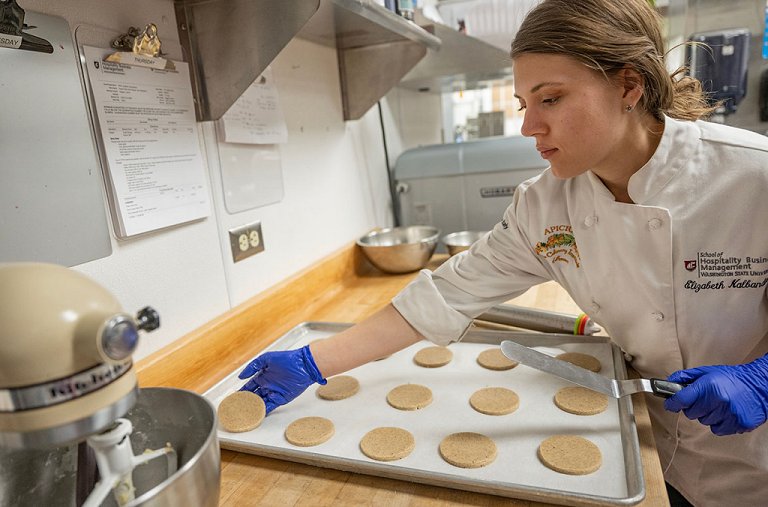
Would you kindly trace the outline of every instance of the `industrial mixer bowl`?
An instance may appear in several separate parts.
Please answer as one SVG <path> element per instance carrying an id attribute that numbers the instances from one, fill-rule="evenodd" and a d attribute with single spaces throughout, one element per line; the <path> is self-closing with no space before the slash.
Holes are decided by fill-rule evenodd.
<path id="1" fill-rule="evenodd" d="M 216 432 L 217 421 L 214 409 L 203 397 L 189 391 L 167 388 L 145 388 L 140 390 L 137 403 L 125 416 L 133 425 L 131 440 L 134 455 L 140 455 L 148 449 L 158 449 L 170 444 L 178 456 L 177 471 L 169 477 L 165 460 L 154 460 L 134 468 L 133 481 L 136 488 L 135 499 L 126 505 L 133 506 L 166 506 L 175 505 L 218 506 L 220 482 L 220 454 Z M 78 445 L 47 450 L 25 449 L 0 449 L 0 506 L 40 505 L 72 507 L 78 504 L 77 482 L 83 480 L 83 474 L 91 473 L 95 470 L 81 470 L 81 478 L 77 477 L 78 457 Z M 108 507 L 118 505 L 113 496 L 109 495 L 102 505 Z"/>

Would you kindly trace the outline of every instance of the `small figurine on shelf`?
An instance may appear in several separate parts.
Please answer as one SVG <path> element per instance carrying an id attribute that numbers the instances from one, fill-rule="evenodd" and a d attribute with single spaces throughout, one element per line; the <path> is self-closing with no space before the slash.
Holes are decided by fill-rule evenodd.
<path id="1" fill-rule="evenodd" d="M 397 8 L 397 13 L 401 16 L 411 21 L 415 20 L 414 19 L 414 0 L 396 0 Z"/>

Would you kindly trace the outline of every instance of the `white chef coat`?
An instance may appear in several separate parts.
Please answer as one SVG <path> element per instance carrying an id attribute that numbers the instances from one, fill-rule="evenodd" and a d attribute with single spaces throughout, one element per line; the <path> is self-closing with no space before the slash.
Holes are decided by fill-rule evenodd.
<path id="1" fill-rule="evenodd" d="M 433 272 L 424 269 L 392 302 L 405 319 L 427 338 L 441 345 L 460 339 L 474 317 L 544 281 L 555 280 L 564 287 L 583 311 L 602 326 L 622 349 L 633 357 L 631 364 L 642 376 L 666 378 L 672 371 L 703 365 L 745 363 L 768 352 L 768 153 L 768 137 L 714 123 L 679 121 L 666 117 L 663 136 L 653 157 L 629 179 L 628 192 L 635 204 L 620 203 L 591 171 L 570 179 L 558 179 L 548 170 L 519 186 L 501 222 L 467 252 L 453 257 Z M 665 478 L 697 506 L 768 505 L 768 423 L 748 434 L 715 437 L 708 427 L 663 409 L 663 399 L 647 396 L 662 467 L 667 467 L 674 452 L 676 424 L 680 442 Z"/>

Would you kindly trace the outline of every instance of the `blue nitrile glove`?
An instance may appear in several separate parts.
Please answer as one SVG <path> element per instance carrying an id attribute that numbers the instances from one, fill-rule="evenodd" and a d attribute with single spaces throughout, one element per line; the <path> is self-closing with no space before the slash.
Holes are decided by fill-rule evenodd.
<path id="1" fill-rule="evenodd" d="M 768 415 L 768 355 L 747 364 L 731 366 L 721 365 L 701 367 L 678 371 L 669 376 L 668 380 L 689 385 L 665 401 L 665 409 L 675 412 L 682 410 L 688 419 L 697 419 L 703 424 L 708 425 L 713 433 L 720 436 L 751 431 L 765 422 Z"/>
<path id="2" fill-rule="evenodd" d="M 294 399 L 314 383 L 326 384 L 327 380 L 323 378 L 307 345 L 303 348 L 287 351 L 268 352 L 259 356 L 246 366 L 244 370 L 237 376 L 241 379 L 251 377 L 241 389 L 256 393 L 264 400 L 267 414 L 279 406 L 286 404 Z"/>

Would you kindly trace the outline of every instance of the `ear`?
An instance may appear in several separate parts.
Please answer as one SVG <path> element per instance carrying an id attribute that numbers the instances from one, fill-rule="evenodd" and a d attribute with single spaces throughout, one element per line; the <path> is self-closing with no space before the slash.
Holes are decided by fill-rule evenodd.
<path id="1" fill-rule="evenodd" d="M 643 94 L 644 82 L 642 75 L 634 68 L 627 66 L 620 70 L 617 75 L 617 80 L 623 91 L 622 98 L 629 102 L 636 104 L 640 99 Z"/>

